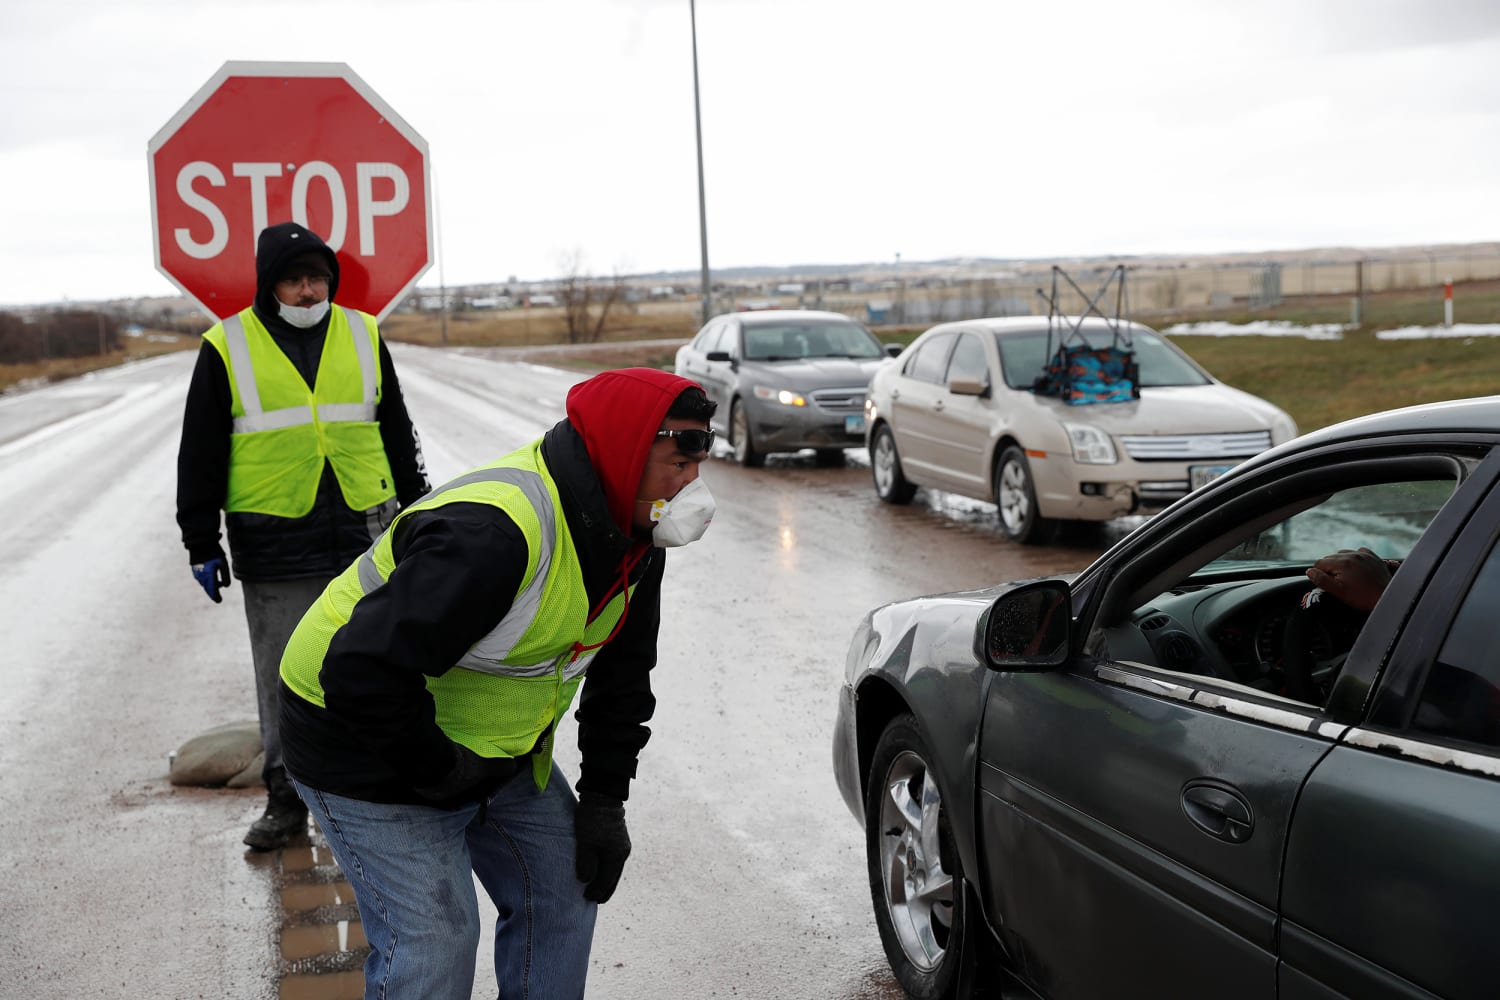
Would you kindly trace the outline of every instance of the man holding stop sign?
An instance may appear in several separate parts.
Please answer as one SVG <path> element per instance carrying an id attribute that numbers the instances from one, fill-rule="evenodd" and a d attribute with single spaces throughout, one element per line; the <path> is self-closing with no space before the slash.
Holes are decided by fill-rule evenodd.
<path id="1" fill-rule="evenodd" d="M 430 266 L 431 220 L 426 142 L 345 64 L 228 62 L 198 91 L 148 143 L 155 252 L 158 269 L 221 322 L 206 333 L 188 395 L 179 458 L 178 519 L 195 577 L 216 603 L 234 575 L 242 580 L 254 665 L 269 803 L 244 838 L 253 850 L 275 850 L 306 825 L 306 810 L 285 776 L 277 727 L 278 666 L 285 640 L 322 588 L 377 537 L 402 504 L 413 502 L 428 489 L 417 440 L 378 323 Z M 225 511 L 229 556 L 220 544 L 220 511 Z"/>
<path id="2" fill-rule="evenodd" d="M 187 399 L 178 463 L 177 517 L 195 578 L 215 604 L 233 577 L 220 540 L 220 509 L 224 513 L 234 573 L 243 581 L 269 801 L 243 841 L 257 851 L 277 849 L 306 826 L 307 810 L 285 773 L 278 723 L 279 663 L 289 634 L 329 581 L 371 544 L 402 507 L 420 498 L 429 489 L 414 428 L 405 407 L 392 361 L 371 315 L 334 304 L 340 277 L 339 260 L 319 236 L 291 221 L 266 228 L 257 239 L 255 302 L 205 333 Z"/>

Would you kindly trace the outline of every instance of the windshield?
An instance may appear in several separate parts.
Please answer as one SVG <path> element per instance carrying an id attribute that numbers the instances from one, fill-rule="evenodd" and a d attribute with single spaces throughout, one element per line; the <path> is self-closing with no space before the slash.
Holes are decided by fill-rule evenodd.
<path id="1" fill-rule="evenodd" d="M 884 351 L 879 342 L 865 328 L 854 322 L 804 320 L 781 323 L 748 325 L 744 329 L 744 359 L 749 360 L 790 360 L 808 358 L 844 358 L 867 359 L 884 357 Z"/>
<path id="2" fill-rule="evenodd" d="M 1154 333 L 1138 329 L 1131 335 L 1131 345 L 1136 357 L 1141 387 L 1194 386 L 1207 384 L 1208 380 L 1176 347 Z M 1030 389 L 1037 377 L 1042 374 L 1050 350 L 1056 351 L 1056 341 L 1045 330 L 1018 334 L 996 334 L 1006 385 L 1013 389 Z M 1093 348 L 1110 347 L 1113 342 L 1113 334 L 1105 328 L 1080 331 L 1084 340 Z M 1069 342 L 1076 342 L 1076 336 Z"/>

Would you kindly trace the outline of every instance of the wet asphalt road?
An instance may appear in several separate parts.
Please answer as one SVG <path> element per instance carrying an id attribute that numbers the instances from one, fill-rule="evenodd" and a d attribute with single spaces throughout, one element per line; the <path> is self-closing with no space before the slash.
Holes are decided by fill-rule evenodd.
<path id="1" fill-rule="evenodd" d="M 16 997 L 276 997 L 281 916 L 270 865 L 245 853 L 238 840 L 262 803 L 258 792 L 172 788 L 166 781 L 168 752 L 211 726 L 255 717 L 239 588 L 212 606 L 189 575 L 173 517 L 176 445 L 192 354 L 188 352 L 0 399 L 0 677 L 0 863 L 7 879 L 0 906 L 0 992 Z M 1112 540 L 1106 531 L 1080 533 L 1061 546 L 1027 549 L 1000 540 L 991 506 L 922 493 L 910 508 L 878 503 L 860 449 L 845 468 L 815 469 L 809 457 L 774 457 L 759 471 L 716 460 L 703 467 L 719 511 L 705 539 L 669 555 L 656 686 L 659 706 L 627 810 L 634 850 L 616 897 L 601 910 L 589 981 L 592 998 L 897 998 L 870 912 L 860 827 L 843 804 L 831 777 L 830 740 L 847 642 L 863 612 L 888 600 L 1082 568 Z M 561 416 L 563 396 L 582 373 L 394 344 L 396 361 L 435 483 L 530 440 Z M 572 772 L 571 728 L 563 727 L 558 760 Z M 474 996 L 494 996 L 483 955 Z"/>

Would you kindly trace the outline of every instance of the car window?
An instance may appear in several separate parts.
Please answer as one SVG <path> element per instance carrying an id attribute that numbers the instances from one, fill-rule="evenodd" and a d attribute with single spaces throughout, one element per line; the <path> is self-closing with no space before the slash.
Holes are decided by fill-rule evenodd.
<path id="1" fill-rule="evenodd" d="M 1329 593 L 1317 592 L 1305 573 L 1317 560 L 1342 550 L 1369 549 L 1395 573 L 1459 484 L 1458 467 L 1436 459 L 1434 469 L 1454 469 L 1452 477 L 1440 474 L 1361 483 L 1300 498 L 1293 492 L 1263 494 L 1265 503 L 1287 512 L 1279 517 L 1270 512 L 1257 524 L 1253 513 L 1236 516 L 1216 539 L 1206 540 L 1158 576 L 1120 582 L 1125 606 L 1102 615 L 1087 639 L 1092 651 L 1110 658 L 1163 671 L 1199 676 L 1307 704 L 1323 705 L 1369 613 L 1341 603 Z M 1131 575 L 1152 568 L 1144 563 L 1131 569 Z"/>
<path id="2" fill-rule="evenodd" d="M 1367 548 L 1384 558 L 1404 560 L 1434 516 L 1451 495 L 1457 483 L 1451 480 L 1372 484 L 1339 491 L 1321 503 L 1263 531 L 1223 553 L 1203 568 L 1210 571 L 1248 562 L 1277 562 L 1310 563 L 1340 548 Z"/>
<path id="3" fill-rule="evenodd" d="M 748 325 L 745 332 L 746 358 L 752 360 L 788 360 L 814 357 L 825 358 L 879 358 L 885 355 L 879 342 L 863 327 L 851 321 L 800 320 L 781 323 Z"/>
<path id="4" fill-rule="evenodd" d="M 859 324 L 851 323 L 830 323 L 812 331 L 809 335 L 809 356 L 818 357 L 877 358 L 885 355 L 883 347 L 871 333 Z"/>
<path id="5" fill-rule="evenodd" d="M 715 349 L 712 345 L 718 340 L 724 326 L 723 322 L 713 322 L 702 329 L 694 339 L 692 343 L 692 349 L 700 353 L 707 353 Z"/>
<path id="6" fill-rule="evenodd" d="M 957 378 L 967 378 L 988 384 L 988 366 L 983 343 L 978 334 L 964 333 L 959 336 L 948 366 L 945 382 Z"/>
<path id="7" fill-rule="evenodd" d="M 1176 346 L 1151 332 L 1137 329 L 1132 336 L 1132 345 L 1136 358 L 1141 387 L 1187 386 L 1207 384 L 1208 379 Z M 1056 350 L 1056 338 L 1043 331 L 1015 334 L 996 334 L 1000 354 L 1002 371 L 1006 385 L 1014 389 L 1029 389 L 1043 370 L 1052 352 Z M 1085 341 L 1092 347 L 1109 347 L 1114 340 L 1108 330 L 1089 330 L 1082 332 Z"/>
<path id="8" fill-rule="evenodd" d="M 953 345 L 954 333 L 944 333 L 929 338 L 920 345 L 904 363 L 903 372 L 906 376 L 923 381 L 939 384 L 943 384 L 949 352 Z"/>
<path id="9" fill-rule="evenodd" d="M 1500 545 L 1491 551 L 1463 601 L 1431 668 L 1410 727 L 1425 733 L 1490 746 L 1500 746 L 1500 657 L 1495 656 L 1495 610 L 1500 607 Z"/>

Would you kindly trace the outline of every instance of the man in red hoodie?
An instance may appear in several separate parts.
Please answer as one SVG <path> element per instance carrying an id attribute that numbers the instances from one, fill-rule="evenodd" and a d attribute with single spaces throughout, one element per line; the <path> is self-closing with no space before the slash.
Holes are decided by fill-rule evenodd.
<path id="1" fill-rule="evenodd" d="M 497 908 L 495 968 L 501 997 L 582 997 L 597 906 L 611 897 L 630 849 L 623 808 L 655 705 L 649 678 L 656 656 L 664 549 L 701 537 L 713 514 L 712 499 L 697 472 L 714 444 L 709 422 L 715 406 L 695 383 L 651 368 L 603 372 L 572 388 L 564 418 L 534 443 L 459 477 L 403 510 L 389 529 L 326 590 L 295 630 L 281 662 L 281 725 L 287 769 L 354 890 L 371 950 L 365 966 L 366 997 L 470 998 L 480 929 L 473 879 L 476 875 Z M 577 799 L 552 760 L 552 733 L 576 694 L 580 759 Z"/>

